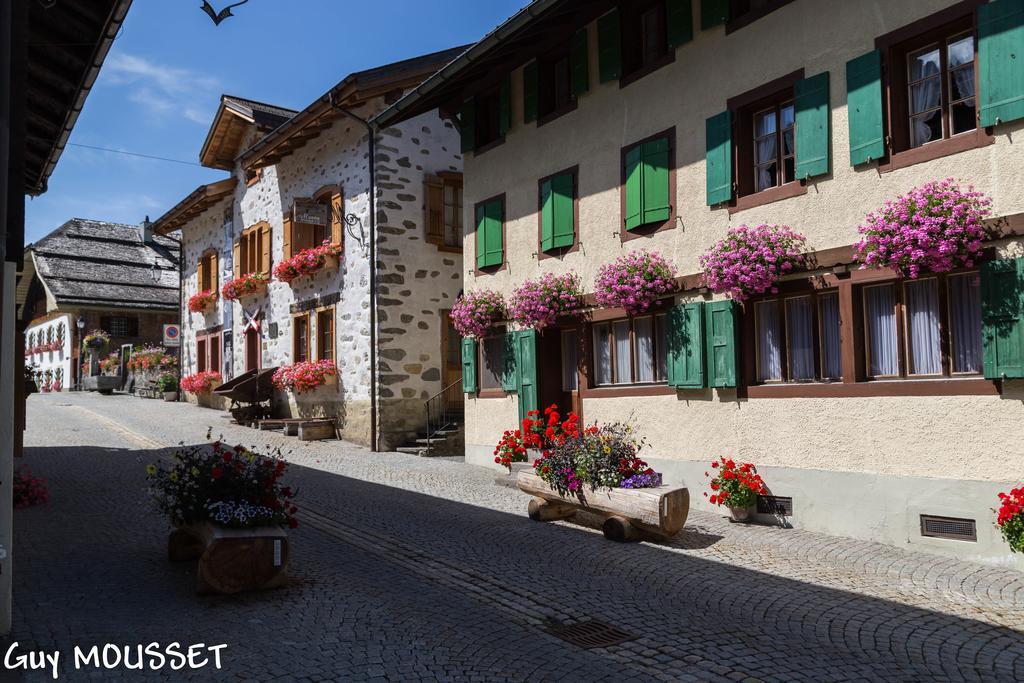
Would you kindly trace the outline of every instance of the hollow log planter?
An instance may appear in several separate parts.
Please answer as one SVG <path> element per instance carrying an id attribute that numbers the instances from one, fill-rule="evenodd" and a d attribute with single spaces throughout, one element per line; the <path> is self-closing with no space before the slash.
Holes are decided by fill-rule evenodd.
<path id="1" fill-rule="evenodd" d="M 682 529 L 688 516 L 689 498 L 688 488 L 665 486 L 641 489 L 600 489 L 596 491 L 586 490 L 577 495 L 562 496 L 532 471 L 520 471 L 517 478 L 518 488 L 534 497 L 527 506 L 530 518 L 541 522 L 568 518 L 581 510 L 605 517 L 602 529 L 606 538 L 618 541 L 642 540 L 646 537 L 664 540 L 672 537 Z"/>
<path id="2" fill-rule="evenodd" d="M 232 594 L 281 586 L 286 582 L 290 552 L 287 533 L 280 525 L 245 529 L 232 529 L 206 523 L 177 528 L 171 533 L 168 543 L 168 552 L 170 561 L 182 561 L 198 559 L 197 582 L 197 594 Z"/>

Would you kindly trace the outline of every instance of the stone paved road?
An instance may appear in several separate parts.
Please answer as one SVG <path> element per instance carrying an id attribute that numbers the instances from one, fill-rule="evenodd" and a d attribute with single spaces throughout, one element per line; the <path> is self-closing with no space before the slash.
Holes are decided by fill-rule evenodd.
<path id="1" fill-rule="evenodd" d="M 30 398 L 26 464 L 50 481 L 53 501 L 45 506 L 15 512 L 15 627 L 10 639 L 25 649 L 61 650 L 67 660 L 73 645 L 150 643 L 227 643 L 223 671 L 161 672 L 166 679 L 239 677 L 248 680 L 609 680 L 796 680 L 1024 681 L 1024 577 L 1018 573 L 804 531 L 732 525 L 713 515 L 694 511 L 686 528 L 671 544 L 614 545 L 589 528 L 569 523 L 537 524 L 525 518 L 525 495 L 493 485 L 493 472 L 450 460 L 377 453 L 339 441 L 304 445 L 275 433 L 260 433 L 230 425 L 220 414 L 193 406 L 115 396 L 64 394 Z M 210 428 L 229 442 L 289 447 L 304 523 L 293 535 L 292 583 L 288 588 L 242 597 L 196 597 L 193 568 L 165 560 L 166 526 L 148 507 L 143 467 L 177 442 L 200 443 Z M 606 621 L 636 638 L 605 649 L 582 650 L 550 635 L 547 628 L 589 619 Z M 103 680 L 136 680 L 159 675 L 121 669 L 102 673 Z M 62 677 L 86 676 L 65 664 Z M 29 680 L 51 680 L 38 671 Z"/>

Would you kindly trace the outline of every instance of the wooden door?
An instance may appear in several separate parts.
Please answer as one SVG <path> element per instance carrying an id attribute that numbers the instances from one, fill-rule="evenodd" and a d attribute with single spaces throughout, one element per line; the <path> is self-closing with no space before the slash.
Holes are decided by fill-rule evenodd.
<path id="1" fill-rule="evenodd" d="M 446 402 L 451 406 L 461 406 L 465 398 L 461 388 L 462 372 L 461 349 L 461 338 L 455 330 L 449 316 L 449 311 L 441 311 L 442 321 L 441 325 L 442 335 L 441 343 L 442 367 L 442 378 L 443 388 L 457 383 L 457 386 L 446 392 Z"/>
<path id="2" fill-rule="evenodd" d="M 256 370 L 260 369 L 260 359 L 261 355 L 259 330 L 249 329 L 245 333 L 245 365 L 246 371 Z"/>

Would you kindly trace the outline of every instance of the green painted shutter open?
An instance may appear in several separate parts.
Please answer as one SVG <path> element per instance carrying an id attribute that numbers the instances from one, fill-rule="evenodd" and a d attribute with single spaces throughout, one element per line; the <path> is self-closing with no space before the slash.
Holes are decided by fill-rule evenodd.
<path id="1" fill-rule="evenodd" d="M 506 332 L 503 338 L 503 360 L 504 364 L 501 379 L 502 389 L 508 392 L 516 391 L 518 387 L 518 379 L 516 357 L 516 344 L 517 332 Z"/>
<path id="2" fill-rule="evenodd" d="M 523 117 L 524 123 L 535 121 L 537 117 L 538 107 L 538 65 L 535 60 L 523 68 Z"/>
<path id="3" fill-rule="evenodd" d="M 799 81 L 794 86 L 795 103 L 795 175 L 798 180 L 826 174 L 830 171 L 830 143 L 829 72 L 825 72 Z"/>
<path id="4" fill-rule="evenodd" d="M 731 112 L 727 110 L 706 120 L 706 204 L 711 206 L 730 201 L 733 195 L 732 186 L 732 121 Z"/>
<path id="5" fill-rule="evenodd" d="M 532 330 L 517 331 L 517 352 L 516 357 L 518 381 L 518 404 L 520 421 L 526 417 L 529 411 L 538 410 L 538 390 L 536 352 L 536 331 Z"/>
<path id="6" fill-rule="evenodd" d="M 1024 118 L 1024 0 L 999 0 L 978 6 L 979 124 L 985 127 Z"/>
<path id="7" fill-rule="evenodd" d="M 502 231 L 503 221 L 502 200 L 494 200 L 483 205 L 484 212 L 485 252 L 484 267 L 499 266 L 503 263 L 503 236 Z"/>
<path id="8" fill-rule="evenodd" d="M 666 7 L 668 44 L 674 48 L 684 44 L 693 39 L 692 0 L 666 0 Z"/>
<path id="9" fill-rule="evenodd" d="M 642 203 L 643 209 L 642 224 L 648 224 L 666 221 L 670 216 L 671 211 L 670 198 L 669 175 L 670 141 L 666 136 L 643 143 L 642 148 Z"/>
<path id="10" fill-rule="evenodd" d="M 846 63 L 847 101 L 850 153 L 850 163 L 854 166 L 878 159 L 885 155 L 882 102 L 881 51 L 875 50 Z"/>
<path id="11" fill-rule="evenodd" d="M 511 75 L 506 75 L 501 81 L 499 93 L 499 133 L 502 137 L 507 133 L 511 126 L 511 112 L 512 108 L 511 99 Z"/>
<path id="12" fill-rule="evenodd" d="M 461 153 L 471 152 L 474 148 L 475 144 L 475 100 L 471 98 L 464 101 L 460 114 Z"/>
<path id="13" fill-rule="evenodd" d="M 463 393 L 475 393 L 478 391 L 477 378 L 477 341 L 471 338 L 463 338 L 461 343 L 462 377 Z"/>
<path id="14" fill-rule="evenodd" d="M 586 28 L 582 28 L 573 34 L 570 50 L 570 63 L 572 94 L 577 97 L 589 91 L 588 37 Z"/>
<path id="15" fill-rule="evenodd" d="M 706 30 L 727 22 L 729 17 L 729 0 L 701 0 L 701 26 L 702 30 Z"/>
<path id="16" fill-rule="evenodd" d="M 598 39 L 599 77 L 601 83 L 617 80 L 621 74 L 621 32 L 619 11 L 615 9 L 599 18 L 597 23 Z"/>
<path id="17" fill-rule="evenodd" d="M 540 192 L 541 194 L 541 249 L 544 251 L 554 248 L 554 200 L 552 192 L 552 181 L 549 179 L 541 184 Z"/>
<path id="18" fill-rule="evenodd" d="M 476 261 L 476 265 L 478 269 L 486 266 L 487 244 L 487 239 L 486 216 L 485 205 L 481 204 L 476 207 L 475 216 L 475 222 L 476 226 L 475 235 Z"/>
<path id="19" fill-rule="evenodd" d="M 731 299 L 706 303 L 705 306 L 706 351 L 708 380 L 708 387 L 736 387 L 738 383 L 738 349 L 736 311 L 736 304 Z"/>
<path id="20" fill-rule="evenodd" d="M 669 310 L 667 315 L 668 357 L 667 362 L 668 386 L 680 388 L 705 388 L 705 362 L 704 304 L 699 302 L 678 305 Z"/>
<path id="21" fill-rule="evenodd" d="M 989 379 L 1024 378 L 1024 258 L 988 261 L 981 267 L 982 331 L 984 376 Z"/>
<path id="22" fill-rule="evenodd" d="M 627 230 L 631 230 L 642 225 L 643 208 L 642 203 L 642 147 L 638 145 L 626 152 L 625 159 L 625 168 L 626 188 L 625 193 L 626 197 L 625 226 Z"/>
<path id="23" fill-rule="evenodd" d="M 553 229 L 552 234 L 552 248 L 559 248 L 571 247 L 574 241 L 575 219 L 573 203 L 574 191 L 574 175 L 570 173 L 564 173 L 556 176 L 551 179 Z"/>

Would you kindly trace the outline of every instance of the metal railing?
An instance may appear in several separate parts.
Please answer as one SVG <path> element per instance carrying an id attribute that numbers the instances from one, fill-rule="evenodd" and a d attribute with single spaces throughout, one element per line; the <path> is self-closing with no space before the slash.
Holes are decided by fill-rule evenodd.
<path id="1" fill-rule="evenodd" d="M 427 425 L 426 436 L 428 442 L 427 446 L 429 450 L 436 435 L 445 429 L 456 425 L 464 416 L 464 408 L 462 392 L 462 377 L 446 386 L 438 393 L 426 400 Z"/>

